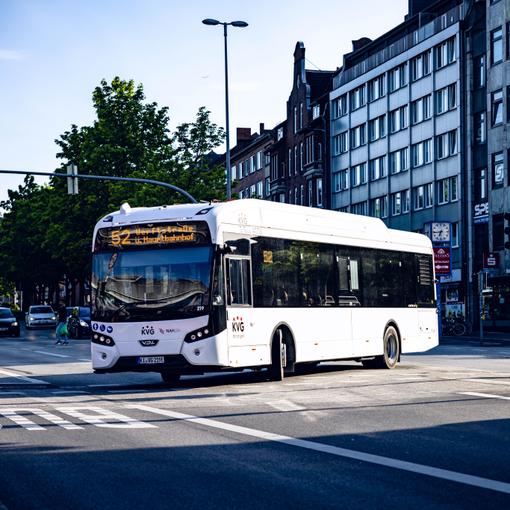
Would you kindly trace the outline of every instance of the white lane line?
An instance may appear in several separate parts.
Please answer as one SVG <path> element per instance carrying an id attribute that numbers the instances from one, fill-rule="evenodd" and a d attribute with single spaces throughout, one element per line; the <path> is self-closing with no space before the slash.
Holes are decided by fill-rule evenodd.
<path id="1" fill-rule="evenodd" d="M 83 429 L 83 427 L 74 424 L 50 412 L 37 408 L 12 408 L 5 410 L 0 410 L 0 414 L 27 430 L 48 430 L 43 427 L 28 419 L 26 416 L 19 414 L 21 412 L 32 414 L 40 417 L 49 422 L 57 425 L 67 430 L 74 430 Z"/>
<path id="2" fill-rule="evenodd" d="M 482 383 L 487 384 L 501 385 L 510 386 L 510 381 L 506 381 L 492 380 L 479 378 L 477 379 L 473 379 L 467 378 L 463 381 Z"/>
<path id="3" fill-rule="evenodd" d="M 495 399 L 510 400 L 510 397 L 491 394 L 472 392 L 462 392 L 458 394 L 479 397 L 493 399 Z"/>
<path id="4" fill-rule="evenodd" d="M 42 354 L 55 357 L 64 358 L 68 358 L 71 356 L 59 354 L 47 352 L 45 351 L 32 351 L 35 353 Z"/>
<path id="5" fill-rule="evenodd" d="M 83 362 L 89 362 L 92 360 L 88 359 L 78 359 L 78 361 Z"/>
<path id="6" fill-rule="evenodd" d="M 324 444 L 271 433 L 255 429 L 225 423 L 214 420 L 194 416 L 144 405 L 126 405 L 127 408 L 140 410 L 180 420 L 184 420 L 206 426 L 229 431 L 265 440 L 276 442 L 338 456 L 366 462 L 383 466 L 433 477 L 500 492 L 510 494 L 510 484 L 494 480 L 434 467 L 400 460 Z"/>
<path id="7" fill-rule="evenodd" d="M 25 382 L 33 384 L 47 384 L 45 385 L 51 384 L 45 381 L 29 377 L 24 376 L 2 369 L 0 369 L 0 374 L 2 374 L 8 377 L 13 377 L 17 379 L 19 379 Z"/>

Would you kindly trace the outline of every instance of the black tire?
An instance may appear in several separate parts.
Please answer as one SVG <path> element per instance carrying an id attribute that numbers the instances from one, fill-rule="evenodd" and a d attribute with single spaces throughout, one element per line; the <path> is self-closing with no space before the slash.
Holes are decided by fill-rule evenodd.
<path id="1" fill-rule="evenodd" d="M 272 381 L 282 381 L 284 377 L 284 368 L 283 357 L 286 356 L 286 347 L 283 341 L 283 335 L 281 330 L 276 330 L 272 343 L 271 352 L 271 364 L 268 369 L 269 375 L 269 379 Z"/>
<path id="2" fill-rule="evenodd" d="M 385 331 L 383 339 L 383 354 L 375 357 L 374 359 L 362 360 L 363 366 L 367 368 L 392 369 L 396 366 L 400 356 L 400 345 L 398 333 L 393 326 L 388 326 Z"/>
<path id="3" fill-rule="evenodd" d="M 456 336 L 461 336 L 465 335 L 467 329 L 464 323 L 460 322 L 456 322 L 453 327 L 453 334 Z"/>
<path id="4" fill-rule="evenodd" d="M 180 379 L 181 374 L 170 372 L 161 372 L 161 376 L 164 383 L 168 385 L 172 385 L 177 383 Z"/>

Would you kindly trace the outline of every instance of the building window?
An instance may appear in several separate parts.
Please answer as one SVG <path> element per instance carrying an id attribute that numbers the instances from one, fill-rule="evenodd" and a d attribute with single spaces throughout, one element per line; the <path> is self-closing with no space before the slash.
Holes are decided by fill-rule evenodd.
<path id="1" fill-rule="evenodd" d="M 491 32 L 491 64 L 493 65 L 502 62 L 503 58 L 503 31 L 501 27 Z"/>
<path id="2" fill-rule="evenodd" d="M 458 222 L 454 222 L 452 223 L 451 224 L 451 242 L 452 248 L 456 248 L 460 246 L 459 241 L 459 224 Z"/>
<path id="3" fill-rule="evenodd" d="M 389 170 L 391 174 L 395 174 L 408 169 L 408 148 L 404 148 L 390 153 L 389 158 Z"/>
<path id="4" fill-rule="evenodd" d="M 296 186 L 294 189 L 294 204 L 296 205 L 300 204 L 299 203 L 298 189 Z"/>
<path id="5" fill-rule="evenodd" d="M 402 194 L 402 213 L 406 213 L 410 211 L 410 192 L 409 190 L 405 190 L 401 192 Z"/>
<path id="6" fill-rule="evenodd" d="M 365 92 L 365 85 L 358 87 L 350 92 L 350 100 L 351 112 L 365 105 L 366 101 Z"/>
<path id="7" fill-rule="evenodd" d="M 411 80 L 415 81 L 431 73 L 431 51 L 429 50 L 416 57 L 411 60 Z"/>
<path id="8" fill-rule="evenodd" d="M 292 174 L 292 149 L 289 148 L 288 151 L 288 173 L 290 177 Z"/>
<path id="9" fill-rule="evenodd" d="M 498 188 L 504 186 L 504 161 L 503 152 L 497 152 L 492 155 L 493 179 L 493 188 Z"/>
<path id="10" fill-rule="evenodd" d="M 456 58 L 455 51 L 455 36 L 445 41 L 435 47 L 435 68 L 439 69 L 454 62 Z"/>
<path id="11" fill-rule="evenodd" d="M 370 216 L 381 218 L 387 217 L 387 196 L 383 196 L 370 200 Z"/>
<path id="12" fill-rule="evenodd" d="M 298 172 L 298 149 L 297 145 L 295 146 L 294 147 L 294 158 L 293 162 L 294 170 L 294 174 L 297 174 Z"/>
<path id="13" fill-rule="evenodd" d="M 436 159 L 442 159 L 453 155 L 457 153 L 457 130 L 452 130 L 452 131 L 436 136 Z"/>
<path id="14" fill-rule="evenodd" d="M 366 163 L 363 163 L 356 165 L 351 168 L 351 175 L 350 179 L 351 187 L 355 187 L 366 183 L 367 181 Z"/>
<path id="15" fill-rule="evenodd" d="M 299 129 L 302 129 L 303 127 L 303 103 L 300 103 L 299 116 Z"/>
<path id="16" fill-rule="evenodd" d="M 272 180 L 277 180 L 279 176 L 278 175 L 278 154 L 276 154 L 271 157 L 271 176 Z"/>
<path id="17" fill-rule="evenodd" d="M 313 181 L 310 179 L 307 184 L 308 198 L 307 196 L 308 206 L 311 207 L 313 206 Z"/>
<path id="18" fill-rule="evenodd" d="M 294 106 L 293 111 L 293 121 L 294 119 L 293 126 L 293 130 L 294 134 L 296 134 L 298 129 L 298 123 L 297 108 L 298 107 Z"/>
<path id="19" fill-rule="evenodd" d="M 300 205 L 304 205 L 304 185 L 301 185 L 300 188 Z"/>
<path id="20" fill-rule="evenodd" d="M 391 195 L 391 215 L 394 216 L 400 215 L 402 211 L 402 197 L 401 192 L 396 192 Z"/>
<path id="21" fill-rule="evenodd" d="M 414 210 L 419 210 L 424 208 L 424 186 L 422 185 L 413 188 L 413 206 Z"/>
<path id="22" fill-rule="evenodd" d="M 384 96 L 386 91 L 385 90 L 385 75 L 382 75 L 368 82 L 368 102 L 374 101 Z"/>
<path id="23" fill-rule="evenodd" d="M 266 197 L 269 197 L 270 195 L 270 179 L 268 176 L 265 180 L 265 193 Z"/>
<path id="24" fill-rule="evenodd" d="M 374 119 L 369 121 L 368 125 L 369 133 L 369 141 L 372 142 L 385 136 L 386 135 L 385 130 L 385 114 Z"/>
<path id="25" fill-rule="evenodd" d="M 431 95 L 427 95 L 411 103 L 411 124 L 417 124 L 431 117 Z"/>
<path id="26" fill-rule="evenodd" d="M 311 164 L 314 160 L 314 139 L 313 135 L 311 135 L 306 138 L 306 151 L 305 158 L 306 164 Z"/>
<path id="27" fill-rule="evenodd" d="M 345 94 L 333 100 L 333 117 L 336 118 L 346 115 L 348 113 L 347 104 L 347 94 Z"/>
<path id="28" fill-rule="evenodd" d="M 428 208 L 433 206 L 434 204 L 434 185 L 433 183 L 429 183 L 424 186 L 424 193 L 425 207 Z"/>
<path id="29" fill-rule="evenodd" d="M 407 62 L 396 67 L 388 72 L 389 91 L 393 92 L 403 87 L 407 84 Z"/>
<path id="30" fill-rule="evenodd" d="M 335 192 L 343 191 L 349 188 L 349 170 L 347 169 L 334 174 L 333 179 L 333 187 Z"/>
<path id="31" fill-rule="evenodd" d="M 435 104 L 436 114 L 440 114 L 453 109 L 456 108 L 456 84 L 452 84 L 448 86 L 435 92 Z"/>
<path id="32" fill-rule="evenodd" d="M 386 176 L 385 165 L 385 155 L 380 157 L 376 158 L 369 161 L 369 170 L 370 180 L 376 180 L 382 178 Z"/>
<path id="33" fill-rule="evenodd" d="M 486 73 L 485 66 L 485 54 L 475 58 L 474 61 L 474 88 L 481 88 L 485 86 Z"/>
<path id="34" fill-rule="evenodd" d="M 480 112 L 475 114 L 474 115 L 474 129 L 475 143 L 482 144 L 486 142 L 486 112 Z"/>
<path id="35" fill-rule="evenodd" d="M 432 162 L 432 140 L 430 139 L 411 145 L 411 158 L 413 167 L 417 167 Z"/>
<path id="36" fill-rule="evenodd" d="M 389 129 L 390 133 L 394 133 L 403 129 L 407 128 L 408 124 L 408 105 L 403 106 L 389 112 Z"/>
<path id="37" fill-rule="evenodd" d="M 258 198 L 263 198 L 263 183 L 264 182 L 260 181 L 256 183 L 257 189 L 256 193 Z"/>
<path id="38" fill-rule="evenodd" d="M 279 127 L 281 128 L 278 128 L 277 133 L 277 139 L 278 141 L 282 139 L 283 137 L 283 127 Z"/>
<path id="39" fill-rule="evenodd" d="M 504 237 L 504 226 L 505 222 L 503 214 L 497 214 L 492 217 L 493 237 L 493 251 L 503 250 L 505 241 Z"/>
<path id="40" fill-rule="evenodd" d="M 351 213 L 361 215 L 367 215 L 368 212 L 368 208 L 367 201 L 363 201 L 363 202 L 356 203 L 351 205 Z"/>
<path id="41" fill-rule="evenodd" d="M 301 172 L 303 169 L 304 151 L 304 147 L 303 142 L 301 142 L 299 148 L 299 171 Z"/>
<path id="42" fill-rule="evenodd" d="M 323 205 L 323 193 L 322 182 L 322 178 L 318 178 L 316 182 L 316 188 L 317 186 L 316 193 L 317 194 L 316 201 L 317 207 L 322 207 Z"/>
<path id="43" fill-rule="evenodd" d="M 320 105 L 314 105 L 312 108 L 312 118 L 314 119 L 318 119 L 316 118 L 320 117 Z"/>
<path id="44" fill-rule="evenodd" d="M 344 132 L 339 134 L 334 137 L 334 147 L 335 155 L 341 154 L 347 152 L 348 148 L 348 132 L 346 131 Z"/>
<path id="45" fill-rule="evenodd" d="M 257 159 L 256 154 L 252 155 L 251 158 L 250 173 L 252 173 L 256 171 L 257 169 Z"/>
<path id="46" fill-rule="evenodd" d="M 501 89 L 496 91 L 491 94 L 491 100 L 492 122 L 492 126 L 503 123 L 503 93 Z"/>
<path id="47" fill-rule="evenodd" d="M 438 181 L 437 185 L 438 193 L 438 204 L 440 205 L 444 204 L 458 200 L 458 176 L 448 178 L 444 179 Z"/>
<path id="48" fill-rule="evenodd" d="M 351 140 L 350 139 L 351 146 L 351 150 L 366 144 L 366 124 L 362 124 L 350 130 Z"/>

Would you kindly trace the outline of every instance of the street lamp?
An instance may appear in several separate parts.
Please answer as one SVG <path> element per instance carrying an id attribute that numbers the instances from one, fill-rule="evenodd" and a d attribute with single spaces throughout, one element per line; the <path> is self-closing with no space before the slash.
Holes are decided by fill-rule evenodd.
<path id="1" fill-rule="evenodd" d="M 203 24 L 212 26 L 219 25 L 223 25 L 224 31 L 224 49 L 225 71 L 225 98 L 226 120 L 226 163 L 227 185 L 227 200 L 231 200 L 231 173 L 229 131 L 229 110 L 228 87 L 228 71 L 227 48 L 227 26 L 231 25 L 235 27 L 242 28 L 247 27 L 248 23 L 243 21 L 221 22 L 217 20 L 208 18 L 202 21 Z"/>

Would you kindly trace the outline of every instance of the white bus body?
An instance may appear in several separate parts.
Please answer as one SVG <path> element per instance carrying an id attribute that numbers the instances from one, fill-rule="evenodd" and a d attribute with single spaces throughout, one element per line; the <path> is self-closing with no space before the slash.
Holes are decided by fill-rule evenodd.
<path id="1" fill-rule="evenodd" d="M 96 372 L 131 371 L 157 371 L 167 380 L 182 374 L 245 368 L 268 367 L 276 380 L 300 364 L 342 359 L 356 359 L 370 366 L 376 364 L 392 368 L 401 353 L 426 351 L 438 345 L 438 318 L 435 305 L 432 245 L 424 235 L 388 229 L 380 219 L 252 199 L 214 204 L 179 205 L 150 208 L 125 208 L 102 219 L 94 230 L 92 294 L 92 365 Z"/>

